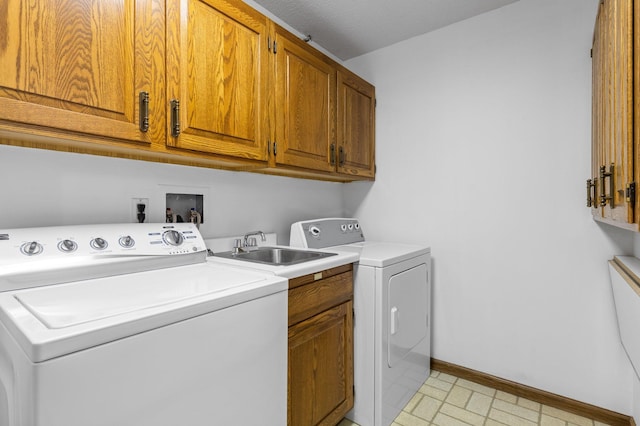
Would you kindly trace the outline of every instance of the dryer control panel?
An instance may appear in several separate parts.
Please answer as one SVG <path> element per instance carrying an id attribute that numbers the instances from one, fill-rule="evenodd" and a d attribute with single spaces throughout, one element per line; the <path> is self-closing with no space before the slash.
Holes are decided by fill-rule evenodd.
<path id="1" fill-rule="evenodd" d="M 357 219 L 349 218 L 324 218 L 319 219 L 297 222 L 291 225 L 290 246 L 294 247 L 311 248 L 318 249 L 341 245 L 351 244 L 365 241 L 363 232 Z"/>

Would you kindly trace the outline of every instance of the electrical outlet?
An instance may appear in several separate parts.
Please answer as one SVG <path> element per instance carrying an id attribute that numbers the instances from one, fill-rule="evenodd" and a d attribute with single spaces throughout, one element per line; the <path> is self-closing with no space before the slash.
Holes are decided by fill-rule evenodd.
<path id="1" fill-rule="evenodd" d="M 131 216 L 132 222 L 137 223 L 147 223 L 150 214 L 149 209 L 149 198 L 131 198 Z"/>

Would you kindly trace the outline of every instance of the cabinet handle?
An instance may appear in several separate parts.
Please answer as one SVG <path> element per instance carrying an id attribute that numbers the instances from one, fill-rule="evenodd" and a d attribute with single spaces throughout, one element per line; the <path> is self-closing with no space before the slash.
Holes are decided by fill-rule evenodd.
<path id="1" fill-rule="evenodd" d="M 147 132 L 149 129 L 149 93 L 142 90 L 139 94 L 139 127 L 142 132 Z"/>
<path id="2" fill-rule="evenodd" d="M 273 142 L 273 153 L 274 157 L 277 156 L 277 142 Z"/>
<path id="3" fill-rule="evenodd" d="M 345 160 L 346 155 L 342 146 L 340 146 L 339 149 L 339 166 L 344 166 Z"/>
<path id="4" fill-rule="evenodd" d="M 587 195 L 587 207 L 596 207 L 596 185 L 597 179 L 595 178 L 593 179 L 587 179 L 586 183 Z"/>
<path id="5" fill-rule="evenodd" d="M 179 100 L 175 99 L 171 101 L 171 133 L 172 137 L 178 137 L 181 131 L 180 126 L 180 120 L 179 115 L 180 109 L 179 104 Z"/>
<path id="6" fill-rule="evenodd" d="M 336 160 L 335 157 L 336 153 L 335 150 L 335 146 L 336 145 L 332 144 L 330 146 L 330 163 L 332 166 L 335 165 Z"/>
<path id="7" fill-rule="evenodd" d="M 606 168 L 604 165 L 600 167 L 600 179 L 601 185 L 600 206 L 605 207 L 608 200 L 609 202 L 610 208 L 614 209 L 614 198 L 613 196 L 615 191 L 614 178 L 614 165 L 612 162 L 609 168 L 609 172 L 606 172 Z M 609 191 L 610 195 L 608 197 L 605 192 L 605 184 L 607 177 L 609 180 Z"/>

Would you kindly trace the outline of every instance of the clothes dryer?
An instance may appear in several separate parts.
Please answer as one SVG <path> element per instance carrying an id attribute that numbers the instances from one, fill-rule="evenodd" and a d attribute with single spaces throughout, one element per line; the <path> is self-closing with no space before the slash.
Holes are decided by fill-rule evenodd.
<path id="1" fill-rule="evenodd" d="M 346 218 L 325 218 L 294 223 L 291 227 L 290 245 L 296 247 L 350 251 L 359 253 L 359 261 L 354 271 L 354 406 L 346 417 L 362 426 L 389 426 L 428 377 L 430 372 L 430 279 L 430 247 L 405 244 L 367 241 L 357 219 Z"/>

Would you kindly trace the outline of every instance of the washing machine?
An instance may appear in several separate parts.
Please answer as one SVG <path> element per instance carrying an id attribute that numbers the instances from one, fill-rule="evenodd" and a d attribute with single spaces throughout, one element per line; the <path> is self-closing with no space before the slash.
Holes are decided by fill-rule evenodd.
<path id="1" fill-rule="evenodd" d="M 284 426 L 287 418 L 287 280 L 276 276 L 207 262 L 205 242 L 194 223 L 162 224 L 128 224 L 84 225 L 0 230 L 0 426 L 146 426 L 255 425 Z"/>
<path id="2" fill-rule="evenodd" d="M 291 227 L 290 245 L 296 247 L 356 252 L 360 255 L 354 273 L 354 406 L 346 417 L 362 426 L 386 426 L 391 424 L 407 403 L 430 375 L 430 336 L 431 272 L 430 247 L 396 243 L 366 241 L 361 227 L 357 219 L 347 218 L 325 218 L 296 222 Z"/>

